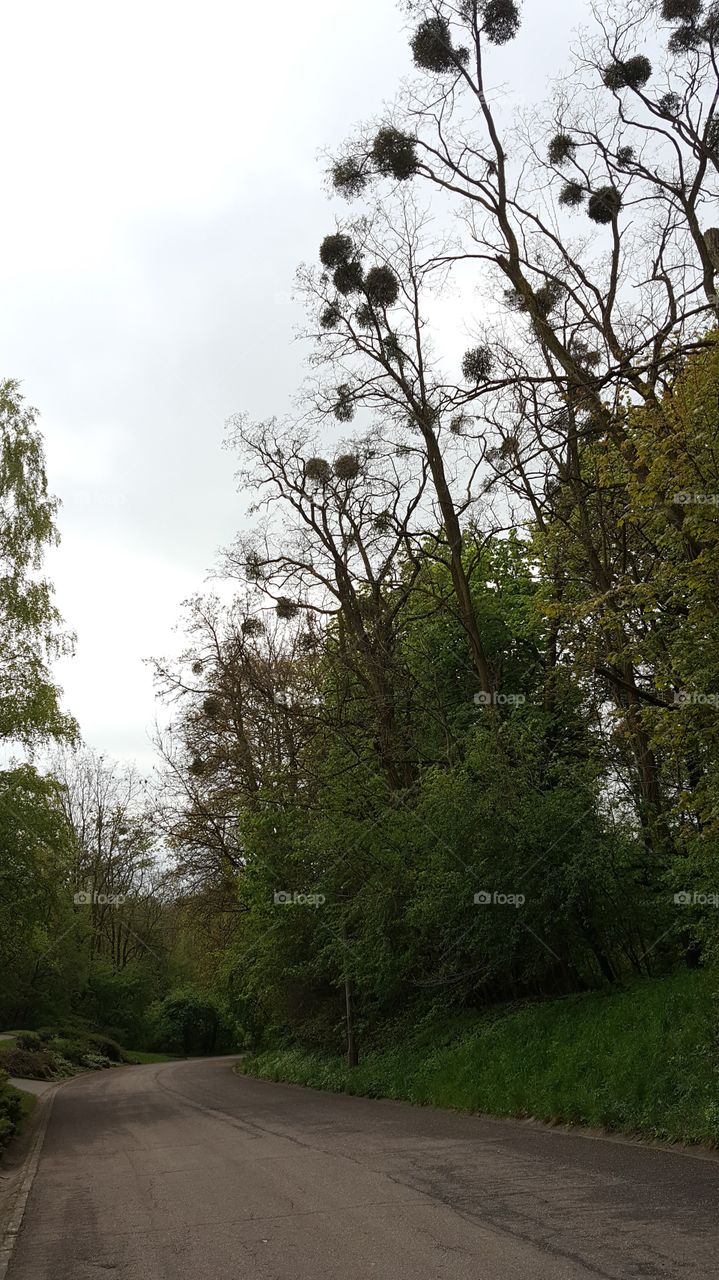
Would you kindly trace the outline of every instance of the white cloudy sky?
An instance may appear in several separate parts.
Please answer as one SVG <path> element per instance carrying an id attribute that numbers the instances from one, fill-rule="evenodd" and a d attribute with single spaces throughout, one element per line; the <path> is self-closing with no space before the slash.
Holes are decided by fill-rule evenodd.
<path id="1" fill-rule="evenodd" d="M 291 336 L 299 316 L 288 299 L 297 262 L 313 257 L 334 216 L 323 189 L 320 149 L 334 146 L 364 117 L 376 114 L 410 66 L 402 18 L 393 1 L 275 0 L 271 8 L 221 0 L 126 0 L 119 8 L 87 0 L 24 0 L 4 7 L 0 23 L 4 53 L 0 92 L 3 133 L 3 195 L 0 201 L 0 373 L 22 379 L 26 396 L 42 412 L 51 486 L 62 499 L 62 545 L 48 563 L 62 611 L 78 637 L 76 654 L 59 672 L 67 702 L 92 747 L 151 765 L 148 735 L 155 715 L 151 679 L 142 659 L 178 647 L 172 632 L 182 599 L 201 587 L 218 547 L 230 540 L 242 516 L 230 457 L 220 449 L 226 417 L 242 409 L 260 417 L 284 411 L 301 375 L 301 351 Z M 520 102 L 539 95 L 566 53 L 568 12 L 574 24 L 587 10 L 583 0 L 525 0 L 524 31 L 505 56 L 511 94 Z"/>

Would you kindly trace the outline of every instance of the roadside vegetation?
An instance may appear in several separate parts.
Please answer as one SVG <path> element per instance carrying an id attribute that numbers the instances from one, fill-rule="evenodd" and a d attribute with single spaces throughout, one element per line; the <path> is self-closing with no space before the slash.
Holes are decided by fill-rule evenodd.
<path id="1" fill-rule="evenodd" d="M 719 1045 L 716 1032 L 719 995 L 714 974 L 688 973 L 639 982 L 619 991 L 590 993 L 477 1016 L 473 1025 L 436 1018 L 408 1031 L 388 1031 L 382 1048 L 368 1049 L 358 1066 L 349 1069 L 345 1059 L 294 1049 L 271 1050 L 243 1060 L 236 1069 L 257 1077 L 346 1093 L 507 1117 L 530 1118 L 553 1124 L 575 1124 L 658 1139 L 715 1145 L 719 1144 Z"/>
<path id="2" fill-rule="evenodd" d="M 691 0 L 599 0 L 547 100 L 517 111 L 514 51 L 528 37 L 515 0 L 403 5 L 414 69 L 386 116 L 360 127 L 328 164 L 333 205 L 314 263 L 300 267 L 297 288 L 306 308 L 307 380 L 292 415 L 255 421 L 239 412 L 227 427 L 246 510 L 236 537 L 219 555 L 225 591 L 187 602 L 182 655 L 154 661 L 158 696 L 171 708 L 171 724 L 158 738 L 159 777 L 152 782 L 83 748 L 50 675 L 53 655 L 72 646 L 41 572 L 42 554 L 57 537 L 37 418 L 11 380 L 0 389 L 0 740 L 28 757 L 0 772 L 0 1026 L 32 1028 L 43 1043 L 4 1051 L 75 1069 L 104 1049 L 72 1031 L 80 1025 L 147 1055 L 259 1051 L 251 1069 L 456 1106 L 715 1141 L 710 1001 L 719 954 L 719 330 L 718 326 L 719 6 Z M 441 1016 L 454 1030 L 450 1044 L 427 1036 Z M 45 772 L 28 762 L 39 745 L 55 752 Z"/>

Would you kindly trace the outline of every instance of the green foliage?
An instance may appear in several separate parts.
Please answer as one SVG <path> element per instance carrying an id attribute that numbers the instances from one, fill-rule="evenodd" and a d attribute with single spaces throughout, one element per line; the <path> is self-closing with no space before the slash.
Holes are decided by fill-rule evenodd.
<path id="1" fill-rule="evenodd" d="M 238 1070 L 264 1078 L 374 1097 L 387 1097 L 427 1105 L 616 1130 L 651 1138 L 718 1145 L 719 1141 L 719 1111 L 716 1095 L 717 1049 L 714 1033 L 717 995 L 714 975 L 684 973 L 671 978 L 642 982 L 613 994 L 591 994 L 478 1018 L 474 1028 L 453 1043 L 431 1047 L 414 1039 L 371 1052 L 351 1071 L 342 1060 L 294 1050 L 270 1051 L 239 1063 Z"/>
<path id="2" fill-rule="evenodd" d="M 335 474 L 340 480 L 350 481 L 356 478 L 360 471 L 360 463 L 358 455 L 349 453 L 340 455 L 334 460 L 333 469 Z"/>
<path id="3" fill-rule="evenodd" d="M 333 412 L 338 421 L 347 422 L 351 421 L 354 415 L 354 401 L 352 395 L 351 387 L 346 383 L 338 386 L 336 390 L 336 400 L 333 408 Z"/>
<path id="4" fill-rule="evenodd" d="M 347 157 L 335 162 L 331 169 L 331 178 L 334 188 L 341 194 L 349 199 L 358 196 L 366 187 L 369 177 L 363 164 L 352 157 Z"/>
<path id="5" fill-rule="evenodd" d="M 52 1080 L 57 1073 L 53 1060 L 49 1052 L 32 1052 L 19 1049 L 7 1050 L 0 1048 L 0 1072 L 6 1072 L 8 1076 L 24 1079 Z"/>
<path id="6" fill-rule="evenodd" d="M 327 483 L 331 476 L 331 468 L 329 463 L 326 459 L 319 457 L 310 457 L 305 464 L 305 474 L 308 480 L 321 484 Z"/>
<path id="7" fill-rule="evenodd" d="M 423 20 L 411 40 L 411 46 L 414 62 L 419 67 L 439 73 L 455 70 L 469 58 L 467 49 L 453 47 L 448 25 L 444 19 L 439 16 L 434 16 Z"/>
<path id="8" fill-rule="evenodd" d="M 0 1155 L 19 1128 L 22 1112 L 22 1099 L 20 1093 L 8 1084 L 8 1073 L 0 1067 Z"/>
<path id="9" fill-rule="evenodd" d="M 589 217 L 595 222 L 602 224 L 609 224 L 615 221 L 622 207 L 621 195 L 615 187 L 609 185 L 600 188 L 590 195 L 587 211 Z"/>
<path id="10" fill-rule="evenodd" d="M 549 160 L 552 165 L 560 166 L 569 160 L 573 158 L 576 151 L 576 142 L 570 135 L 560 132 L 553 137 L 549 145 L 548 154 Z"/>
<path id="11" fill-rule="evenodd" d="M 482 28 L 487 38 L 492 44 L 501 45 L 510 41 L 518 32 L 520 25 L 520 15 L 519 6 L 515 0 L 480 0 L 479 8 L 482 19 Z"/>
<path id="12" fill-rule="evenodd" d="M 363 274 L 360 262 L 356 260 L 340 263 L 333 273 L 333 281 L 336 289 L 341 295 L 346 296 L 357 292 L 362 288 L 363 280 Z"/>
<path id="13" fill-rule="evenodd" d="M 4 976 L 0 989 L 0 1025 L 25 1021 L 30 1008 L 40 1016 L 67 1001 L 68 973 L 78 966 L 78 935 L 72 932 L 72 902 L 70 882 L 70 841 L 54 781 L 40 776 L 30 764 L 0 772 L 0 972 Z"/>
<path id="14" fill-rule="evenodd" d="M 399 282 L 393 271 L 388 266 L 375 266 L 368 271 L 364 281 L 364 291 L 369 301 L 373 306 L 381 308 L 391 307 L 397 300 L 399 293 Z"/>
<path id="15" fill-rule="evenodd" d="M 666 22 L 679 21 L 687 23 L 695 22 L 701 14 L 703 6 L 702 0 L 662 0 L 662 17 Z"/>
<path id="16" fill-rule="evenodd" d="M 391 176 L 400 181 L 405 181 L 416 173 L 419 165 L 416 140 L 409 135 L 391 126 L 385 126 L 378 131 L 372 145 L 371 156 L 378 173 L 384 176 Z"/>
<path id="17" fill-rule="evenodd" d="M 44 550 L 58 541 L 56 526 L 57 501 L 48 494 L 43 442 L 37 427 L 37 411 L 27 407 L 16 380 L 0 381 L 0 739 L 17 740 L 27 745 L 75 736 L 75 722 L 59 710 L 59 689 L 51 679 L 49 663 L 55 656 L 68 650 L 69 638 L 60 631 L 61 618 L 52 600 L 52 587 L 40 574 Z"/>
<path id="18" fill-rule="evenodd" d="M 36 1032 L 21 1032 L 15 1038 L 16 1047 L 22 1050 L 33 1052 L 37 1052 L 43 1049 L 43 1040 Z"/>
<path id="19" fill-rule="evenodd" d="M 578 182 L 568 182 L 563 186 L 559 196 L 559 203 L 564 206 L 575 207 L 583 202 L 585 195 L 583 187 Z"/>
<path id="20" fill-rule="evenodd" d="M 325 237 L 321 244 L 319 253 L 321 264 L 329 269 L 333 269 L 352 260 L 354 249 L 351 237 L 340 233 L 336 233 Z"/>
<path id="21" fill-rule="evenodd" d="M 462 373 L 467 382 L 478 383 L 485 380 L 491 376 L 493 361 L 491 350 L 483 345 L 469 350 L 465 354 L 462 361 Z"/>
<path id="22" fill-rule="evenodd" d="M 215 1005 L 193 992 L 176 992 L 166 997 L 151 1009 L 149 1039 L 154 1048 L 187 1056 L 211 1054 L 217 1050 L 220 1031 L 220 1015 Z"/>
<path id="23" fill-rule="evenodd" d="M 606 87 L 614 91 L 618 91 L 627 87 L 637 89 L 643 87 L 652 75 L 652 68 L 649 59 L 643 55 L 636 55 L 624 61 L 615 61 L 606 68 L 603 74 L 603 81 Z"/>

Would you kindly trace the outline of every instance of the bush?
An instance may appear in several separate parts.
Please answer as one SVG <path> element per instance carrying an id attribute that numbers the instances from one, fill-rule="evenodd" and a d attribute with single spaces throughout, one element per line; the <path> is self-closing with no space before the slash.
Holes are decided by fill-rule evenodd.
<path id="1" fill-rule="evenodd" d="M 41 1051 L 43 1047 L 43 1042 L 40 1036 L 35 1032 L 21 1032 L 15 1038 L 17 1048 L 33 1052 Z"/>
<path id="2" fill-rule="evenodd" d="M 719 1145 L 719 1110 L 716 1099 L 717 1049 L 715 1034 L 717 999 L 717 971 L 681 972 L 666 978 L 636 980 L 627 988 L 490 1011 L 459 1027 L 459 1037 L 430 1027 L 362 1055 L 358 1066 L 350 1070 L 342 1058 L 298 1049 L 272 1050 L 243 1061 L 236 1069 L 258 1077 L 372 1097 L 385 1097 L 488 1114 L 585 1125 L 657 1139 Z"/>
<path id="3" fill-rule="evenodd" d="M 0 1073 L 6 1072 L 8 1076 L 12 1076 L 23 1079 L 30 1079 L 51 1080 L 54 1074 L 52 1060 L 47 1052 L 34 1053 L 26 1050 L 16 1049 L 0 1050 Z"/>
<path id="4" fill-rule="evenodd" d="M 76 1074 L 76 1066 L 62 1055 L 54 1051 L 50 1050 L 47 1055 L 52 1069 L 52 1078 L 68 1077 Z"/>
<path id="5" fill-rule="evenodd" d="M 71 1039 L 58 1036 L 49 1040 L 46 1047 L 48 1052 L 54 1053 L 71 1063 L 79 1065 L 82 1057 L 88 1050 L 88 1044 L 78 1039 Z"/>
<path id="6" fill-rule="evenodd" d="M 91 1047 L 91 1051 L 107 1058 L 112 1063 L 118 1064 L 128 1061 L 128 1056 L 118 1041 L 109 1036 L 102 1033 L 89 1033 L 85 1039 Z"/>
<path id="7" fill-rule="evenodd" d="M 110 1068 L 115 1064 L 107 1057 L 99 1053 L 86 1053 L 80 1060 L 80 1065 L 88 1069 L 101 1069 Z"/>
<path id="8" fill-rule="evenodd" d="M 4 1149 L 17 1130 L 22 1110 L 22 1102 L 20 1094 L 8 1084 L 8 1074 L 0 1069 L 0 1153 Z"/>

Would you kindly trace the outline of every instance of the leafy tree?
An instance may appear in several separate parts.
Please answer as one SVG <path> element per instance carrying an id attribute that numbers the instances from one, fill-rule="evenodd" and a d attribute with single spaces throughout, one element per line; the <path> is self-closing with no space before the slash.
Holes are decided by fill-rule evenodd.
<path id="1" fill-rule="evenodd" d="M 40 574 L 43 551 L 58 540 L 56 527 L 57 501 L 48 494 L 42 438 L 38 430 L 36 410 L 26 407 L 17 382 L 8 379 L 0 383 L 0 738 L 32 745 L 45 740 L 73 737 L 77 729 L 72 719 L 60 710 L 60 691 L 51 678 L 49 663 L 59 653 L 68 651 L 72 639 L 61 630 L 61 618 L 52 600 L 52 588 Z"/>

